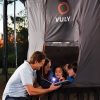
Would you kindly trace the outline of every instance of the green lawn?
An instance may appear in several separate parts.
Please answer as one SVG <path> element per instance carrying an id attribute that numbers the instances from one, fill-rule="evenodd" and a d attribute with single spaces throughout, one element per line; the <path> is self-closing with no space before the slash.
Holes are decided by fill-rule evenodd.
<path id="1" fill-rule="evenodd" d="M 6 84 L 5 80 L 5 76 L 3 75 L 2 74 L 2 69 L 0 67 L 0 100 L 3 100 L 1 99 L 2 95 L 2 94 L 4 90 L 4 88 Z M 13 75 L 13 71 L 14 72 L 16 68 L 8 68 L 8 72 L 9 78 L 12 73 Z"/>
<path id="2" fill-rule="evenodd" d="M 0 67 L 0 75 L 2 71 L 2 70 Z"/>
<path id="3" fill-rule="evenodd" d="M 8 74 L 12 74 L 16 69 L 17 68 L 8 68 Z M 0 75 L 2 72 L 2 68 L 0 68 Z"/>
<path id="4" fill-rule="evenodd" d="M 3 100 L 1 99 L 2 95 L 2 94 L 4 90 L 4 88 L 6 84 L 4 75 L 0 75 L 0 100 Z M 0 69 L 0 71 L 1 71 L 1 70 Z"/>

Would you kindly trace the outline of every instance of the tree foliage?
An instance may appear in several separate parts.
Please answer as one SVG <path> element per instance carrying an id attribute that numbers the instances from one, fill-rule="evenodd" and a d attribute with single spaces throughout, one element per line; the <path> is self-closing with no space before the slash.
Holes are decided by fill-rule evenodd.
<path id="1" fill-rule="evenodd" d="M 17 51 L 17 58 L 18 56 L 17 61 L 19 66 L 27 57 L 28 43 L 28 30 L 26 26 L 27 26 L 26 23 L 26 15 L 24 16 L 16 16 L 16 32 L 17 36 L 16 36 L 17 38 L 16 39 L 17 49 L 16 47 Z M 9 18 L 11 19 L 11 23 L 8 22 L 8 49 L 7 47 L 8 51 L 8 67 L 15 67 L 16 56 L 15 55 L 15 39 L 14 41 L 15 37 L 14 30 L 12 26 L 14 26 L 14 17 L 12 16 Z M 0 48 L 0 67 L 4 66 L 3 65 L 3 48 L 4 47 Z M 8 0 L 8 4 L 10 4 L 14 2 L 14 0 Z M 23 13 L 23 12 L 24 11 L 20 12 Z"/>
<path id="2" fill-rule="evenodd" d="M 28 42 L 28 29 L 23 25 L 25 24 L 23 24 L 25 20 L 24 17 L 16 17 L 16 23 L 17 29 L 16 27 L 17 36 L 16 40 L 17 46 L 17 52 L 18 56 L 17 54 L 18 59 L 17 60 L 19 66 L 27 57 Z M 9 41 L 9 50 L 8 54 L 9 52 L 8 59 L 9 59 L 11 60 L 7 60 L 13 65 L 14 65 L 13 62 L 12 58 L 16 57 L 14 56 L 15 54 L 14 39 L 13 37 L 12 37 L 12 41 Z M 13 30 L 14 29 L 10 29 L 12 27 L 9 27 L 10 31 L 9 29 L 8 32 L 9 30 L 9 34 L 10 36 L 14 36 L 14 34 Z M 12 24 L 14 24 L 14 19 L 11 15 L 10 19 L 11 17 Z M 11 33 L 12 31 L 12 35 Z M 12 60 L 12 64 L 11 62 Z M 11 45 L 13 46 L 10 46 Z M 12 47 L 14 48 L 11 48 Z"/>

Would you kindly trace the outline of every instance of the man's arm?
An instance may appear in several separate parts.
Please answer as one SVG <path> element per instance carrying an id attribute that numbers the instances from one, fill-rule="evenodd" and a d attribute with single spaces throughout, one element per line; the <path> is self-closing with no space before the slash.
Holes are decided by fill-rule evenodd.
<path id="1" fill-rule="evenodd" d="M 53 84 L 49 87 L 51 88 L 45 89 L 39 88 L 35 88 L 31 85 L 26 85 L 25 87 L 29 95 L 39 95 L 44 94 L 50 92 L 54 90 L 56 90 L 61 86 L 54 86 Z"/>

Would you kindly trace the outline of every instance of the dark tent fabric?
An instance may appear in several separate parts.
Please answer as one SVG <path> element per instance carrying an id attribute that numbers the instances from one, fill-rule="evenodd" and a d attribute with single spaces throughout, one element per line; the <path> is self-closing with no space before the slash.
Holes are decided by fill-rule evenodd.
<path id="1" fill-rule="evenodd" d="M 79 84 L 87 86 L 94 85 L 99 85 L 100 87 L 100 59 L 100 44 L 99 46 L 100 40 L 100 0 L 68 0 L 68 1 L 64 0 L 65 3 L 65 1 L 68 3 L 70 9 L 68 13 L 63 15 L 65 17 L 69 15 L 71 16 L 71 20 L 73 21 L 61 23 L 55 23 L 55 17 L 58 17 L 59 15 L 56 8 L 58 3 L 63 1 L 63 0 L 42 0 L 43 4 L 44 5 L 40 4 L 45 8 L 39 10 L 44 10 L 45 23 L 44 24 L 38 23 L 40 24 L 44 27 L 45 24 L 45 31 L 42 32 L 45 33 L 44 38 L 45 41 L 67 41 L 74 40 L 74 36 L 78 31 L 79 30 L 80 35 L 79 39 L 80 45 L 80 49 L 78 63 L 78 69 L 76 79 L 76 83 Z M 36 3 L 36 2 L 40 0 L 34 0 L 34 1 L 38 6 L 40 2 Z M 37 31 L 39 30 L 37 27 Z M 62 17 L 62 15 L 59 16 Z M 73 22 L 74 19 L 74 24 Z M 40 26 L 39 28 L 41 29 Z M 66 29 L 65 31 L 63 30 Z M 66 32 L 66 36 L 65 34 Z M 34 12 L 34 9 L 33 10 Z M 33 17 L 34 19 L 34 16 Z M 63 29 L 60 29 L 61 28 Z M 37 44 L 38 46 L 38 43 Z"/>
<path id="2" fill-rule="evenodd" d="M 45 30 L 44 41 L 48 42 L 53 41 L 57 41 L 55 42 L 59 41 L 62 42 L 71 41 L 75 42 L 73 41 L 78 41 L 79 37 L 79 34 L 76 28 L 77 28 L 77 25 L 74 25 L 72 16 L 75 11 L 75 7 L 78 1 L 79 0 L 54 0 L 56 1 L 52 0 L 34 0 L 34 5 L 38 4 L 39 6 L 40 4 L 40 8 L 38 8 L 38 5 L 36 9 L 34 6 L 33 12 L 35 13 L 39 13 L 34 11 L 35 10 L 40 9 L 38 10 L 43 11 L 43 15 L 45 16 L 43 16 L 45 20 Z M 24 3 L 26 3 L 24 2 L 28 0 L 19 0 Z M 33 22 L 35 22 L 34 19 L 33 20 Z M 32 17 L 34 18 L 35 16 Z M 36 24 L 38 23 L 33 23 Z M 44 26 L 44 23 L 43 24 Z"/>
<path id="3" fill-rule="evenodd" d="M 72 13 L 73 14 L 76 3 L 77 0 L 54 0 L 56 1 L 52 0 L 47 0 L 46 7 L 46 31 L 45 38 L 44 38 L 46 42 L 49 41 L 49 42 L 52 41 L 57 41 L 55 42 L 60 41 L 60 42 L 71 41 L 77 41 L 78 37 L 78 32 L 73 32 L 74 26 L 73 27 L 74 23 L 73 25 Z M 60 10 L 63 9 L 62 12 L 66 12 L 65 14 L 61 14 Z M 63 8 L 59 8 L 60 5 L 62 5 L 61 7 Z M 74 37 L 77 36 L 76 38 Z M 67 6 L 68 4 L 68 8 Z M 68 13 L 67 11 L 68 9 Z"/>
<path id="4" fill-rule="evenodd" d="M 26 0 L 26 5 L 28 16 L 28 29 L 29 33 L 28 38 L 29 44 L 28 55 L 28 59 L 32 54 L 33 52 L 39 50 L 37 51 L 41 51 L 43 50 L 43 46 L 45 42 L 74 42 L 78 41 L 79 36 L 78 32 L 76 28 L 77 28 L 77 24 L 74 24 L 72 15 L 73 15 L 74 10 L 76 3 L 77 0 L 45 0 Z"/>
<path id="5" fill-rule="evenodd" d="M 79 24 L 80 42 L 80 49 L 79 62 L 78 73 L 77 71 L 76 82 L 77 84 L 86 85 L 88 86 L 93 85 L 91 86 L 96 85 L 94 86 L 99 85 L 100 87 L 100 0 L 80 0 L 78 4 L 76 14 L 75 19 L 78 23 Z"/>

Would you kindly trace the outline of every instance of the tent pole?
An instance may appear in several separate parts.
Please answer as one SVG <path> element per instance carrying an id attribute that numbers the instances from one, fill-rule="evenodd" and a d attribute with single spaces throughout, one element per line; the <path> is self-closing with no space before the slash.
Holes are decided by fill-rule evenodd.
<path id="1" fill-rule="evenodd" d="M 16 27 L 16 0 L 14 0 L 14 40 L 15 52 L 16 62 L 15 60 L 16 67 L 17 69 L 17 40 Z"/>
<path id="2" fill-rule="evenodd" d="M 4 56 L 3 64 L 4 68 L 4 72 L 6 80 L 7 83 L 8 80 L 8 60 L 7 62 L 8 54 L 8 50 L 7 49 L 8 45 L 7 41 L 8 43 L 8 35 L 7 22 L 7 0 L 4 0 L 3 5 L 3 27 L 4 41 L 4 52 L 3 56 L 4 54 L 3 58 Z"/>

